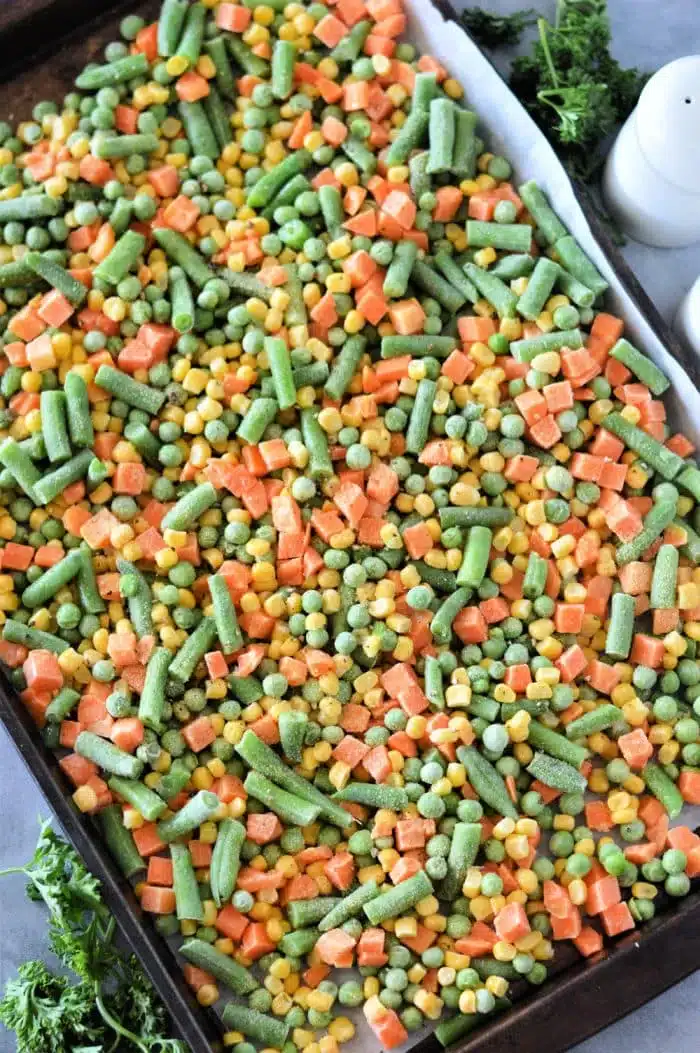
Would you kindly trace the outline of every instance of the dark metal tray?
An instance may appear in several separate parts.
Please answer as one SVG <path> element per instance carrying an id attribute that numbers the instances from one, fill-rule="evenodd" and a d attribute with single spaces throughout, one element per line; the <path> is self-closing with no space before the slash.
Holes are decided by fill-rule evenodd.
<path id="1" fill-rule="evenodd" d="M 572 949 L 559 952 L 547 983 L 540 990 L 527 989 L 522 1000 L 500 1018 L 495 1018 L 452 1048 L 459 1053 L 562 1053 L 665 991 L 700 966 L 700 890 L 696 890 L 683 901 L 668 904 L 650 923 L 617 941 L 594 959 L 582 961 Z M 51 751 L 44 746 L 29 715 L 4 675 L 0 672 L 0 719 L 65 831 L 90 868 L 103 883 L 105 899 L 113 913 L 123 938 L 135 950 L 172 1016 L 178 1031 L 195 1053 L 221 1053 L 221 1028 L 213 1011 L 200 1008 L 183 978 L 179 962 L 140 908 L 129 884 L 121 875 L 103 843 L 94 821 L 78 813 L 71 800 L 72 790 Z M 6 0 L 0 3 L 0 116 L 14 121 L 28 116 L 33 105 L 44 98 L 60 99 L 71 89 L 74 78 L 88 61 L 96 60 L 105 43 L 116 38 L 119 19 L 129 10 L 155 17 L 160 0 L 104 0 Z M 604 228 L 585 191 L 577 187 L 582 207 L 596 238 L 624 286 L 658 336 L 696 384 L 700 382 L 698 363 L 676 339 Z M 416 1053 L 437 1053 L 442 1049 L 432 1035 L 415 1046 Z M 458 20 L 450 0 L 431 0 L 445 18 Z"/>

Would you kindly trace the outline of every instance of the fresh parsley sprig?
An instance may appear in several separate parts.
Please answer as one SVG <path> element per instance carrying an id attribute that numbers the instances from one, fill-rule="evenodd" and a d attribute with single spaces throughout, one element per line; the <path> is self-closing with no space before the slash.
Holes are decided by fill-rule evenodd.
<path id="1" fill-rule="evenodd" d="M 89 873 L 74 849 L 54 831 L 49 822 L 43 822 L 33 857 L 27 864 L 0 872 L 0 876 L 19 873 L 26 877 L 28 898 L 45 904 L 49 912 L 49 945 L 61 964 L 73 974 L 72 978 L 54 973 L 41 960 L 21 964 L 17 976 L 8 983 L 0 1007 L 0 1021 L 17 1035 L 17 1053 L 137 1053 L 189 1053 L 185 1043 L 169 1037 L 168 1015 L 135 956 L 126 954 L 115 943 L 115 921 L 101 897 L 99 881 Z"/>

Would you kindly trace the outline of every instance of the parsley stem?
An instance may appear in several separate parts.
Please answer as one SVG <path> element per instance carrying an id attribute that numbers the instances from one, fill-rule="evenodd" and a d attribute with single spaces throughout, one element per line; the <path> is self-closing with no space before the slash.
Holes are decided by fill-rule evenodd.
<path id="1" fill-rule="evenodd" d="M 94 985 L 96 1005 L 100 1014 L 107 1025 L 119 1035 L 129 1041 L 134 1045 L 143 1053 L 148 1053 L 148 1047 L 136 1035 L 125 1028 L 111 1014 L 104 1003 L 101 985 L 99 981 L 95 981 Z"/>
<path id="2" fill-rule="evenodd" d="M 540 18 L 537 23 L 540 40 L 549 74 L 555 88 L 559 88 L 559 80 L 556 71 L 551 53 L 547 32 L 548 24 L 544 18 Z"/>

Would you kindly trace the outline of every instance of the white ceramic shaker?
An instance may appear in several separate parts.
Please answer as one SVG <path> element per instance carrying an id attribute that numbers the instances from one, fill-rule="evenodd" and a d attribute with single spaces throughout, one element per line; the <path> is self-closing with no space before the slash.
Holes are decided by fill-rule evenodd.
<path id="1" fill-rule="evenodd" d="M 698 278 L 679 304 L 674 320 L 673 326 L 677 334 L 685 343 L 689 349 L 700 355 L 700 276 Z"/>
<path id="2" fill-rule="evenodd" d="M 657 247 L 681 247 L 700 241 L 700 54 L 677 59 L 660 69 L 645 85 L 635 109 L 621 130 L 611 150 L 603 176 L 603 191 L 607 206 L 625 232 L 634 239 Z"/>

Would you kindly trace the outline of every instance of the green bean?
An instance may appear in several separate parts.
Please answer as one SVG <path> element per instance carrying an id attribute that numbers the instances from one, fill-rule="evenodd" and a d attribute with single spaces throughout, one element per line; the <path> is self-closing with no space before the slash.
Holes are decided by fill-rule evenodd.
<path id="1" fill-rule="evenodd" d="M 140 781 L 114 775 L 107 781 L 111 790 L 129 803 L 145 819 L 150 822 L 157 820 L 166 809 L 166 802 L 156 793 Z"/>
<path id="2" fill-rule="evenodd" d="M 144 252 L 146 242 L 144 236 L 134 231 L 129 230 L 119 239 L 109 254 L 98 266 L 93 273 L 95 277 L 112 285 L 116 285 L 123 280 Z"/>
<path id="3" fill-rule="evenodd" d="M 571 274 L 564 268 L 557 264 L 558 271 L 557 276 L 557 284 L 563 294 L 570 298 L 573 303 L 582 308 L 589 308 L 594 304 L 596 297 L 595 293 Z"/>
<path id="4" fill-rule="evenodd" d="M 328 233 L 334 238 L 342 233 L 342 225 L 345 219 L 345 214 L 341 194 L 337 187 L 327 184 L 318 188 L 318 198 L 325 227 Z"/>
<path id="5" fill-rule="evenodd" d="M 9 472 L 17 484 L 28 497 L 35 503 L 39 503 L 36 493 L 35 487 L 42 477 L 40 471 L 34 464 L 30 456 L 12 437 L 7 437 L 0 446 L 0 462 Z"/>
<path id="6" fill-rule="evenodd" d="M 458 747 L 457 753 L 458 758 L 465 768 L 472 788 L 481 800 L 502 816 L 516 820 L 520 817 L 512 801 L 503 778 L 495 767 L 474 747 Z"/>
<path id="7" fill-rule="evenodd" d="M 85 611 L 90 614 L 99 614 L 106 610 L 105 603 L 100 595 L 92 559 L 92 555 L 89 547 L 83 544 L 77 551 L 80 558 L 80 565 L 77 577 L 78 592 L 80 604 Z"/>
<path id="8" fill-rule="evenodd" d="M 182 268 L 195 285 L 201 288 L 211 279 L 211 271 L 209 265 L 197 250 L 179 233 L 168 228 L 158 227 L 153 230 L 154 237 L 169 258 L 175 263 Z"/>
<path id="9" fill-rule="evenodd" d="M 209 126 L 213 132 L 220 150 L 224 150 L 231 140 L 231 128 L 230 119 L 223 100 L 215 84 L 210 84 L 209 93 L 204 99 L 202 103 Z"/>
<path id="10" fill-rule="evenodd" d="M 233 654 L 244 646 L 244 640 L 239 626 L 234 603 L 226 581 L 221 575 L 211 575 L 208 579 L 209 588 L 212 599 L 214 618 L 218 637 L 225 655 Z"/>
<path id="11" fill-rule="evenodd" d="M 116 567 L 120 574 L 120 586 L 122 586 L 124 578 L 128 578 L 132 583 L 134 587 L 127 598 L 129 618 L 137 635 L 144 636 L 153 634 L 151 590 L 146 579 L 140 570 L 133 564 L 121 558 L 117 558 Z M 124 591 L 122 587 L 122 595 L 126 595 Z"/>
<path id="12" fill-rule="evenodd" d="M 308 322 L 306 307 L 303 296 L 304 288 L 298 274 L 298 267 L 294 264 L 285 264 L 284 269 L 287 275 L 287 281 L 285 285 L 285 290 L 291 300 L 285 311 L 285 323 L 289 326 L 304 325 Z"/>
<path id="13" fill-rule="evenodd" d="M 272 219 L 277 208 L 286 205 L 292 205 L 298 196 L 302 193 L 311 189 L 311 185 L 304 175 L 300 173 L 288 180 L 271 201 L 260 213 L 263 217 L 269 220 Z M 288 270 L 294 266 L 287 264 L 284 268 Z M 249 277 L 245 273 L 235 277 Z M 268 290 L 268 298 L 271 291 L 272 290 Z"/>
<path id="14" fill-rule="evenodd" d="M 180 948 L 180 953 L 192 964 L 210 973 L 236 993 L 242 996 L 250 994 L 259 986 L 250 970 L 242 966 L 229 955 L 225 954 L 203 940 L 191 938 L 184 942 Z"/>
<path id="15" fill-rule="evenodd" d="M 246 829 L 242 824 L 233 819 L 227 818 L 218 826 L 217 837 L 214 847 L 209 872 L 209 880 L 212 892 L 212 897 L 218 907 L 230 899 L 235 889 L 240 865 L 240 851 L 246 836 Z"/>
<path id="16" fill-rule="evenodd" d="M 471 281 L 478 291 L 495 309 L 501 318 L 515 317 L 517 310 L 517 297 L 505 283 L 488 271 L 472 263 L 466 263 L 463 268 L 467 278 Z"/>
<path id="17" fill-rule="evenodd" d="M 457 822 L 453 830 L 447 862 L 448 871 L 440 886 L 440 897 L 451 902 L 462 894 L 462 888 L 469 868 L 475 863 L 481 841 L 482 828 L 480 823 L 473 823 Z"/>
<path id="18" fill-rule="evenodd" d="M 90 412 L 90 406 L 87 385 L 81 374 L 71 370 L 65 377 L 64 386 L 68 427 L 71 443 L 75 446 L 82 448 L 91 448 L 94 442 L 94 432 Z"/>
<path id="19" fill-rule="evenodd" d="M 496 976 L 511 981 L 515 981 L 521 977 L 510 961 L 501 961 L 491 957 L 485 958 L 474 958 L 470 964 L 477 972 L 482 980 L 486 980 L 491 976 Z"/>
<path id="20" fill-rule="evenodd" d="M 518 362 L 529 363 L 538 355 L 548 351 L 558 351 L 565 347 L 575 349 L 583 346 L 583 337 L 579 329 L 574 330 L 565 330 L 543 333 L 535 337 L 527 338 L 512 342 L 510 346 L 510 353 Z"/>
<path id="21" fill-rule="evenodd" d="M 425 871 L 421 870 L 388 891 L 370 900 L 363 907 L 364 912 L 372 925 L 376 926 L 385 921 L 404 914 L 418 903 L 433 893 L 433 885 Z"/>
<path id="22" fill-rule="evenodd" d="M 294 383 L 289 352 L 285 340 L 271 336 L 264 339 L 264 347 L 272 375 L 277 400 L 280 410 L 288 409 L 296 404 L 296 389 Z"/>
<path id="23" fill-rule="evenodd" d="M 411 112 L 424 111 L 427 113 L 433 100 L 438 96 L 437 78 L 435 72 L 420 71 L 415 74 L 411 99 Z"/>
<path id="24" fill-rule="evenodd" d="M 100 66 L 87 66 L 75 80 L 75 84 L 78 89 L 88 91 L 98 91 L 103 88 L 110 87 L 121 84 L 139 77 L 149 75 L 149 63 L 145 54 L 139 52 L 116 60 L 108 64 Z"/>
<path id="25" fill-rule="evenodd" d="M 258 398 L 252 401 L 237 431 L 237 435 L 246 442 L 253 445 L 257 444 L 262 438 L 268 426 L 275 420 L 279 406 L 277 400 L 273 398 Z"/>
<path id="26" fill-rule="evenodd" d="M 692 494 L 696 501 L 700 503 L 700 470 L 694 465 L 688 465 L 679 475 L 676 479 L 676 484 L 685 489 Z"/>
<path id="27" fill-rule="evenodd" d="M 661 396 L 670 386 L 670 381 L 654 363 L 635 347 L 626 338 L 620 338 L 610 351 L 610 356 L 623 363 L 655 396 Z"/>
<path id="28" fill-rule="evenodd" d="M 538 228 L 549 245 L 554 245 L 562 238 L 568 235 L 567 230 L 551 207 L 545 195 L 539 186 L 533 180 L 519 186 L 518 192 L 524 204 L 536 223 Z"/>
<path id="29" fill-rule="evenodd" d="M 27 195 L 0 201 L 0 223 L 5 224 L 9 222 L 26 222 L 50 218 L 57 216 L 60 210 L 60 204 L 58 200 L 43 194 Z"/>
<path id="30" fill-rule="evenodd" d="M 518 312 L 527 319 L 534 321 L 538 318 L 551 294 L 558 276 L 559 270 L 558 265 L 546 257 L 540 257 L 529 280 L 525 292 L 520 296 L 517 306 Z"/>
<path id="31" fill-rule="evenodd" d="M 455 134 L 451 171 L 461 179 L 472 179 L 476 174 L 476 166 L 479 141 L 475 134 L 478 121 L 477 115 L 473 111 L 457 108 L 455 118 Z"/>
<path id="32" fill-rule="evenodd" d="M 566 726 L 566 735 L 570 738 L 584 738 L 592 734 L 608 729 L 621 719 L 622 715 L 620 709 L 612 704 L 605 704 L 584 714 Z"/>
<path id="33" fill-rule="evenodd" d="M 288 98 L 293 89 L 293 77 L 297 51 L 296 45 L 290 41 L 279 39 L 274 44 L 271 63 L 271 85 L 272 93 L 275 98 L 283 100 Z"/>
<path id="34" fill-rule="evenodd" d="M 616 561 L 619 566 L 638 559 L 661 535 L 666 528 L 672 523 L 675 516 L 677 503 L 674 499 L 670 501 L 660 501 L 652 507 L 644 519 L 642 529 L 632 541 L 621 544 L 616 551 Z"/>
<path id="35" fill-rule="evenodd" d="M 452 636 L 452 625 L 456 617 L 467 604 L 472 594 L 472 589 L 462 587 L 457 589 L 454 593 L 447 597 L 434 615 L 430 625 L 431 632 L 436 643 L 441 644 L 448 644 Z"/>
<path id="36" fill-rule="evenodd" d="M 509 282 L 516 279 L 529 276 L 532 272 L 536 264 L 535 258 L 527 254 L 509 254 L 496 261 L 489 269 L 490 273 L 499 278 L 505 282 Z"/>
<path id="37" fill-rule="evenodd" d="M 469 527 L 478 526 L 501 527 L 509 524 L 513 518 L 513 509 L 506 507 L 488 506 L 445 506 L 438 511 L 441 526 L 443 530 L 453 527 Z"/>
<path id="38" fill-rule="evenodd" d="M 258 56 L 254 54 L 250 47 L 235 35 L 228 35 L 227 40 L 228 47 L 237 65 L 248 75 L 259 77 L 267 77 L 269 73 L 269 64 Z"/>
<path id="39" fill-rule="evenodd" d="M 81 569 L 82 558 L 78 550 L 72 550 L 58 562 L 49 568 L 35 581 L 26 588 L 22 594 L 22 602 L 25 607 L 32 608 L 46 606 L 59 590 L 74 579 Z"/>
<path id="40" fill-rule="evenodd" d="M 648 464 L 668 481 L 672 481 L 685 467 L 685 463 L 682 458 L 659 442 L 650 435 L 632 424 L 615 411 L 607 415 L 602 422 L 602 426 L 622 440 L 627 447 L 637 453 Z"/>
<path id="41" fill-rule="evenodd" d="M 40 399 L 40 408 L 42 431 L 49 460 L 53 463 L 68 460 L 71 455 L 71 450 L 66 415 L 66 399 L 63 391 L 42 391 Z"/>
<path id="42" fill-rule="evenodd" d="M 243 677 L 239 677 L 231 674 L 228 678 L 228 683 L 235 697 L 246 705 L 250 704 L 257 701 L 265 695 L 259 681 L 253 676 Z"/>
<path id="43" fill-rule="evenodd" d="M 500 708 L 501 712 L 501 718 L 503 721 L 511 719 L 518 712 L 523 710 L 533 716 L 539 716 L 549 711 L 549 700 L 542 699 L 538 700 L 534 700 L 523 698 L 513 703 L 503 703 Z"/>
<path id="44" fill-rule="evenodd" d="M 227 1030 L 241 1031 L 244 1035 L 257 1040 L 265 1046 L 281 1050 L 286 1042 L 290 1026 L 281 1020 L 235 1003 L 231 1002 L 224 1008 L 222 1017 L 224 1025 Z"/>
<path id="45" fill-rule="evenodd" d="M 528 743 L 552 757 L 565 762 L 578 769 L 589 756 L 589 750 L 570 741 L 563 736 L 535 720 L 530 722 L 528 734 Z"/>
<path id="46" fill-rule="evenodd" d="M 352 821 L 347 812 L 328 798 L 312 784 L 291 769 L 264 743 L 249 729 L 235 746 L 236 751 L 248 765 L 291 793 L 319 806 L 321 816 L 344 829 L 348 827 Z"/>
<path id="47" fill-rule="evenodd" d="M 364 176 L 370 176 L 375 172 L 377 165 L 377 159 L 374 153 L 359 140 L 348 137 L 342 142 L 341 147 L 342 151 L 348 158 L 360 171 Z"/>
<path id="48" fill-rule="evenodd" d="M 312 408 L 304 408 L 301 412 L 301 422 L 302 438 L 309 454 L 308 473 L 312 479 L 326 479 L 333 475 L 334 471 L 326 434 L 318 423 L 317 411 Z"/>
<path id="49" fill-rule="evenodd" d="M 186 788 L 190 780 L 190 771 L 181 761 L 176 759 L 172 764 L 168 771 L 161 777 L 160 781 L 156 787 L 156 791 L 163 800 L 168 801 L 175 797 Z"/>
<path id="50" fill-rule="evenodd" d="M 204 42 L 204 46 L 215 67 L 215 79 L 218 90 L 226 98 L 233 101 L 236 95 L 236 87 L 234 75 L 230 63 L 225 39 L 221 36 L 216 36 Z"/>
<path id="51" fill-rule="evenodd" d="M 650 593 L 650 606 L 653 610 L 660 609 L 672 609 L 676 607 L 677 581 L 679 558 L 678 550 L 674 545 L 666 544 L 661 546 L 655 558 Z"/>
<path id="52" fill-rule="evenodd" d="M 510 252 L 516 252 L 527 253 L 531 247 L 532 237 L 532 228 L 527 224 L 486 222 L 477 220 L 468 220 L 466 226 L 468 244 L 470 248 L 482 248 L 489 247 Z"/>
<path id="53" fill-rule="evenodd" d="M 432 588 L 439 592 L 453 592 L 456 588 L 456 575 L 452 572 L 442 568 L 431 567 L 423 561 L 418 560 L 413 563 L 420 576 L 421 580 Z"/>
<path id="54" fill-rule="evenodd" d="M 330 57 L 339 63 L 353 63 L 362 53 L 365 42 L 372 29 L 372 23 L 368 20 L 363 20 L 354 24 L 330 53 Z"/>
<path id="55" fill-rule="evenodd" d="M 211 483 L 207 482 L 198 485 L 177 501 L 175 505 L 164 516 L 161 525 L 162 531 L 169 530 L 184 531 L 192 527 L 203 514 L 217 502 L 218 496 L 216 489 Z"/>
<path id="56" fill-rule="evenodd" d="M 276 948 L 286 956 L 302 958 L 313 949 L 320 936 L 319 932 L 312 928 L 302 928 L 285 933 Z"/>
<path id="57" fill-rule="evenodd" d="M 46 710 L 44 715 L 47 722 L 59 724 L 69 716 L 79 701 L 81 697 L 79 693 L 68 687 L 64 687 L 55 695 Z"/>
<path id="58" fill-rule="evenodd" d="M 464 294 L 457 288 L 421 260 L 415 260 L 411 274 L 411 281 L 429 296 L 435 299 L 450 313 L 455 313 L 465 302 Z"/>
<path id="59" fill-rule="evenodd" d="M 647 788 L 651 793 L 663 806 L 671 819 L 677 818 L 681 813 L 684 807 L 684 800 L 677 786 L 660 766 L 649 761 L 641 772 L 641 776 Z"/>
<path id="60" fill-rule="evenodd" d="M 29 649 L 46 650 L 59 655 L 66 651 L 67 645 L 63 639 L 54 635 L 37 629 L 13 619 L 8 619 L 2 627 L 2 638 L 9 642 L 22 645 Z"/>
<path id="61" fill-rule="evenodd" d="M 423 193 L 430 191 L 431 185 L 430 177 L 427 171 L 429 156 L 427 151 L 422 151 L 411 156 L 408 161 L 409 167 L 409 181 L 411 192 L 415 200 L 419 200 Z"/>
<path id="62" fill-rule="evenodd" d="M 536 753 L 527 767 L 528 773 L 548 787 L 559 790 L 565 793 L 582 793 L 587 787 L 586 778 L 572 765 L 564 761 L 543 753 Z"/>
<path id="63" fill-rule="evenodd" d="M 148 155 L 157 150 L 160 142 L 157 136 L 153 134 L 140 134 L 106 136 L 98 141 L 93 150 L 99 158 L 111 160 L 127 158 L 133 155 Z"/>
<path id="64" fill-rule="evenodd" d="M 193 102 L 181 101 L 179 105 L 179 112 L 186 136 L 194 154 L 207 157 L 213 160 L 217 160 L 220 153 L 220 145 L 215 132 L 208 118 L 207 111 L 201 102 Z"/>
<path id="65" fill-rule="evenodd" d="M 185 683 L 189 680 L 198 664 L 202 659 L 207 651 L 210 650 L 216 638 L 216 625 L 213 618 L 205 616 L 184 643 L 172 660 L 169 671 L 170 677 Z"/>
<path id="66" fill-rule="evenodd" d="M 95 379 L 95 383 L 109 392 L 116 398 L 135 408 L 154 415 L 158 413 L 165 399 L 164 392 L 148 387 L 117 369 L 103 364 L 99 367 Z"/>
<path id="67" fill-rule="evenodd" d="M 454 286 L 465 299 L 472 303 L 476 303 L 479 298 L 479 294 L 476 288 L 452 257 L 443 251 L 436 255 L 434 261 L 436 265 L 450 285 Z"/>
<path id="68" fill-rule="evenodd" d="M 564 268 L 593 292 L 596 297 L 606 291 L 609 284 L 601 275 L 572 236 L 566 235 L 557 240 L 554 246 L 555 251 Z"/>
<path id="69" fill-rule="evenodd" d="M 442 669 L 438 659 L 428 654 L 425 658 L 424 678 L 425 682 L 425 695 L 434 707 L 438 709 L 445 709 L 445 703 L 443 679 Z"/>
<path id="70" fill-rule="evenodd" d="M 427 171 L 431 174 L 449 171 L 452 167 L 456 132 L 456 107 L 452 101 L 444 97 L 432 98 L 429 111 L 429 158 Z"/>
<path id="71" fill-rule="evenodd" d="M 77 307 L 87 298 L 88 290 L 84 284 L 76 279 L 58 263 L 54 260 L 43 256 L 38 252 L 28 252 L 23 259 L 23 263 L 37 275 L 43 279 L 66 298 L 72 306 Z"/>
<path id="72" fill-rule="evenodd" d="M 379 895 L 379 890 L 375 881 L 371 879 L 348 894 L 339 901 L 338 905 L 326 913 L 320 921 L 318 927 L 321 932 L 326 932 L 342 926 L 345 922 L 361 914 L 364 905 Z"/>
<path id="73" fill-rule="evenodd" d="M 252 208 L 258 209 L 268 204 L 274 196 L 284 185 L 289 179 L 306 170 L 312 162 L 312 157 L 308 150 L 301 149 L 287 155 L 281 163 L 260 177 L 250 189 L 248 195 L 248 205 Z"/>
<path id="74" fill-rule="evenodd" d="M 429 116 L 427 111 L 419 109 L 411 112 L 406 120 L 399 130 L 396 137 L 389 146 L 386 157 L 387 166 L 395 166 L 405 164 L 409 159 L 413 150 L 421 146 L 424 141 L 429 125 Z M 404 241 L 397 244 L 406 244 Z"/>
<path id="75" fill-rule="evenodd" d="M 158 28 L 157 47 L 159 56 L 167 58 L 177 55 L 177 48 L 182 32 L 188 10 L 188 3 L 184 0 L 163 0 L 158 22 Z"/>
<path id="76" fill-rule="evenodd" d="M 355 783 L 351 782 L 334 794 L 334 801 L 347 801 L 361 804 L 376 808 L 387 808 L 395 810 L 402 810 L 408 806 L 408 798 L 404 788 L 372 783 Z"/>
<path id="77" fill-rule="evenodd" d="M 165 648 L 155 648 L 148 661 L 144 684 L 139 703 L 139 718 L 144 725 L 158 731 L 162 730 L 163 714 L 166 703 L 166 696 L 165 692 L 172 655 L 170 651 Z"/>
<path id="78" fill-rule="evenodd" d="M 91 450 L 83 450 L 51 473 L 41 477 L 36 483 L 34 489 L 37 504 L 46 505 L 52 501 L 69 486 L 81 479 L 87 474 L 90 465 L 95 459 Z M 0 460 L 2 453 L 2 448 L 0 448 Z"/>
<path id="79" fill-rule="evenodd" d="M 220 807 L 220 801 L 216 794 L 205 790 L 200 790 L 197 794 L 190 798 L 184 806 L 170 818 L 161 821 L 158 825 L 158 835 L 162 841 L 168 843 L 186 835 L 210 819 Z"/>
<path id="80" fill-rule="evenodd" d="M 89 731 L 81 731 L 76 740 L 75 751 L 81 756 L 93 762 L 106 771 L 114 775 L 119 775 L 129 779 L 138 779 L 143 771 L 144 763 L 140 759 L 125 752 L 111 742 Z"/>
<path id="81" fill-rule="evenodd" d="M 10 263 L 0 264 L 0 288 L 21 288 L 31 286 L 36 284 L 37 274 L 27 263 L 28 252 L 23 259 L 19 261 L 14 261 Z M 26 199 L 10 199 L 12 200 L 21 201 Z"/>
<path id="82" fill-rule="evenodd" d="M 176 916 L 179 921 L 195 921 L 202 922 L 205 918 L 196 877 L 189 849 L 184 844 L 172 843 L 170 849 L 173 871 L 173 886 L 176 903 Z"/>
<path id="83" fill-rule="evenodd" d="M 433 405 L 437 392 L 437 385 L 435 381 L 424 378 L 419 381 L 406 433 L 406 451 L 415 454 L 421 453 L 428 439 L 433 410 Z"/>
<path id="84" fill-rule="evenodd" d="M 98 820 L 102 835 L 109 850 L 123 874 L 128 880 L 145 868 L 145 863 L 139 853 L 131 833 L 123 824 L 121 808 L 116 805 L 109 805 L 98 812 Z"/>
<path id="85" fill-rule="evenodd" d="M 382 337 L 380 354 L 382 359 L 388 359 L 409 354 L 414 357 L 428 356 L 441 358 L 446 357 L 458 346 L 455 337 L 448 336 L 416 334 L 417 335 L 393 335 Z"/>
<path id="86" fill-rule="evenodd" d="M 327 396 L 334 401 L 339 401 L 349 386 L 358 369 L 366 347 L 366 339 L 358 333 L 345 341 L 333 363 L 329 377 L 324 386 L 324 390 Z"/>
<path id="87" fill-rule="evenodd" d="M 313 899 L 292 901 L 288 904 L 287 909 L 289 920 L 294 929 L 304 929 L 311 925 L 315 925 L 332 910 L 342 903 L 342 899 L 334 897 L 317 897 Z"/>
<path id="88" fill-rule="evenodd" d="M 188 9 L 181 37 L 178 43 L 177 50 L 178 57 L 186 59 L 190 67 L 194 67 L 197 63 L 200 56 L 206 27 L 207 10 L 202 4 L 194 3 Z"/>
<path id="89" fill-rule="evenodd" d="M 278 725 L 282 750 L 286 758 L 295 764 L 300 764 L 302 760 L 302 752 L 305 742 L 306 731 L 309 725 L 308 718 L 305 713 L 295 710 L 288 710 L 280 713 L 278 720 Z"/>
<path id="90" fill-rule="evenodd" d="M 682 554 L 686 555 L 694 564 L 700 563 L 700 535 L 693 530 L 685 520 L 675 519 L 674 524 L 677 528 L 685 533 L 686 540 L 681 550 Z"/>
<path id="91" fill-rule="evenodd" d="M 484 1023 L 484 1017 L 490 1017 L 502 1012 L 511 1006 L 511 1002 L 506 998 L 498 998 L 492 1011 L 486 1014 L 479 1013 L 465 1014 L 461 1013 L 446 1019 L 441 1019 L 435 1030 L 435 1037 L 443 1048 L 451 1047 L 461 1039 Z"/>
<path id="92" fill-rule="evenodd" d="M 461 586 L 468 586 L 474 589 L 478 588 L 486 574 L 488 567 L 493 533 L 488 527 L 476 525 L 470 528 L 467 544 L 464 551 L 463 563 L 457 575 L 457 584 Z"/>
<path id="93" fill-rule="evenodd" d="M 185 272 L 179 267 L 172 267 L 169 272 L 169 293 L 171 305 L 171 323 L 178 333 L 188 333 L 193 329 L 195 318 L 195 306 L 192 294 Z"/>
<path id="94" fill-rule="evenodd" d="M 528 561 L 522 586 L 523 597 L 530 600 L 534 600 L 543 594 L 545 590 L 549 566 L 548 561 L 536 553 L 531 551 L 528 557 Z"/>
<path id="95" fill-rule="evenodd" d="M 259 772 L 252 771 L 247 774 L 244 784 L 247 793 L 263 803 L 285 822 L 294 825 L 304 827 L 313 823 L 318 816 L 320 811 L 319 806 L 278 787 Z"/>

